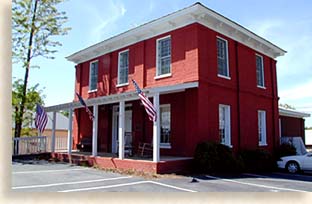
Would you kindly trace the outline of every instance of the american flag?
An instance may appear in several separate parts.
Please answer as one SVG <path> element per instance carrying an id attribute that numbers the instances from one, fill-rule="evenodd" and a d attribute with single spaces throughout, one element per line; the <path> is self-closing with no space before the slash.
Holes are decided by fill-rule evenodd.
<path id="1" fill-rule="evenodd" d="M 148 115 L 150 120 L 152 121 L 156 121 L 157 117 L 156 110 L 154 106 L 142 91 L 139 87 L 137 83 L 132 78 L 132 81 L 140 98 L 140 99 L 143 104 Z"/>
<path id="2" fill-rule="evenodd" d="M 44 111 L 43 107 L 38 104 L 37 103 L 36 110 L 35 124 L 36 128 L 40 131 L 41 134 L 43 132 L 45 128 L 48 121 L 47 113 Z"/>
<path id="3" fill-rule="evenodd" d="M 81 104 L 85 107 L 86 111 L 89 115 L 90 120 L 92 120 L 93 122 L 94 117 L 91 111 L 90 111 L 82 97 L 76 92 L 76 94 Z"/>

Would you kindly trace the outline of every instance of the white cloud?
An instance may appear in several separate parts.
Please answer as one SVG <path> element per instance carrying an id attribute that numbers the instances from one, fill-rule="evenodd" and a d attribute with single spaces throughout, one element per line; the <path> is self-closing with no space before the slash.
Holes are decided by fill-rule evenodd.
<path id="1" fill-rule="evenodd" d="M 113 29 L 117 26 L 115 24 L 119 19 L 125 15 L 126 11 L 124 4 L 118 1 L 114 1 L 110 0 L 112 1 L 107 1 L 105 4 L 105 8 L 106 9 L 102 8 L 97 9 L 96 14 L 95 12 L 96 16 L 97 26 L 93 29 L 92 33 L 94 41 L 97 42 L 103 40 L 104 37 L 109 37 L 107 36 L 113 33 Z"/>
<path id="2" fill-rule="evenodd" d="M 289 100 L 293 101 L 296 100 L 312 98 L 312 80 L 311 80 L 307 82 L 296 86 L 290 89 L 283 89 L 279 91 L 279 95 L 282 101 L 283 100 Z"/>

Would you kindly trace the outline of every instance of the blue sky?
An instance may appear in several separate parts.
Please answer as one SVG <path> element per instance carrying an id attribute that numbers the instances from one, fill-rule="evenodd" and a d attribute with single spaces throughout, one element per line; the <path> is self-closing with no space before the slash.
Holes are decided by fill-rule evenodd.
<path id="1" fill-rule="evenodd" d="M 32 85 L 39 83 L 41 88 L 46 96 L 45 101 L 46 106 L 69 102 L 73 100 L 74 94 L 75 73 L 74 64 L 66 60 L 65 57 L 84 48 L 142 24 L 152 20 L 189 6 L 197 1 L 187 0 L 146 0 L 142 1 L 136 0 L 70 0 L 59 5 L 59 10 L 66 11 L 69 21 L 66 25 L 73 28 L 68 35 L 57 38 L 63 45 L 55 56 L 55 60 L 49 60 L 42 58 L 33 59 L 33 65 L 39 65 L 40 69 L 35 68 L 30 70 L 29 84 Z M 273 0 L 252 1 L 244 0 L 205 0 L 200 2 L 211 9 L 227 17 L 268 40 L 287 51 L 286 55 L 281 57 L 277 58 L 278 91 L 280 99 L 280 103 L 287 103 L 293 106 L 299 111 L 303 111 L 312 114 L 312 14 L 311 10 L 312 6 L 312 1 L 306 0 Z M 23 78 L 24 72 L 18 64 L 13 64 L 12 76 L 18 78 Z M 306 126 L 312 126 L 312 116 L 306 120 Z"/>

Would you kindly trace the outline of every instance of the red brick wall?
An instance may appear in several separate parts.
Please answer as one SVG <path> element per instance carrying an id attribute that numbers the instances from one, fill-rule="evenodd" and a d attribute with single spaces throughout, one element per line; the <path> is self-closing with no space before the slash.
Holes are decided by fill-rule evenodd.
<path id="1" fill-rule="evenodd" d="M 304 130 L 304 119 L 300 118 L 289 117 L 285 116 L 280 116 L 281 122 L 281 136 L 289 137 L 300 136 L 304 140 L 305 133 Z"/>
<path id="2" fill-rule="evenodd" d="M 219 141 L 218 128 L 219 121 L 218 116 L 218 108 L 219 104 L 231 105 L 231 132 L 232 144 L 235 151 L 241 148 L 258 148 L 258 110 L 266 110 L 267 142 L 269 146 L 261 147 L 270 150 L 278 143 L 278 107 L 276 72 L 276 61 L 262 54 L 264 61 L 264 69 L 265 89 L 258 88 L 256 81 L 256 53 L 261 54 L 250 48 L 199 24 L 193 24 L 129 46 L 97 58 L 99 62 L 99 74 L 98 91 L 94 93 L 88 93 L 89 73 L 89 64 L 91 60 L 80 64 L 76 70 L 76 76 L 81 78 L 75 86 L 76 90 L 80 89 L 83 97 L 89 98 L 135 90 L 131 82 L 127 86 L 116 88 L 117 78 L 118 52 L 129 48 L 129 79 L 134 78 L 141 88 L 164 86 L 199 81 L 199 89 L 191 89 L 181 93 L 160 96 L 160 104 L 168 103 L 172 104 L 172 150 L 161 150 L 161 154 L 192 156 L 198 142 L 206 140 L 215 140 Z M 167 35 L 171 35 L 172 49 L 172 76 L 167 78 L 154 79 L 156 71 L 156 40 Z M 134 144 L 136 147 L 139 141 L 152 142 L 152 124 L 148 119 L 143 107 L 137 101 L 132 103 L 136 112 L 133 116 Z M 217 35 L 228 40 L 230 80 L 218 77 L 217 72 L 216 39 Z M 101 137 L 107 134 L 108 140 L 101 139 L 100 144 L 107 143 L 109 149 L 111 134 L 111 118 L 101 121 Z M 84 129 L 74 134 L 91 135 L 92 124 L 88 123 L 85 111 L 81 111 L 79 122 Z M 100 113 L 102 118 L 109 113 Z M 74 127 L 77 128 L 77 122 L 74 121 Z"/>
<path id="3" fill-rule="evenodd" d="M 218 108 L 219 104 L 230 105 L 231 113 L 231 139 L 234 150 L 236 151 L 241 148 L 259 148 L 258 141 L 258 119 L 257 110 L 266 110 L 266 116 L 267 140 L 268 146 L 263 147 L 271 151 L 278 138 L 278 119 L 277 96 L 276 73 L 275 61 L 267 56 L 262 54 L 264 61 L 264 69 L 265 89 L 258 88 L 256 80 L 256 59 L 255 55 L 257 52 L 223 35 L 209 29 L 203 26 L 199 26 L 199 83 L 198 110 L 198 135 L 193 141 L 193 145 L 200 141 L 207 140 L 214 140 L 219 141 L 218 128 L 219 123 Z M 217 61 L 216 52 L 217 54 L 216 42 L 217 36 L 224 38 L 228 41 L 229 65 L 230 79 L 225 79 L 217 76 Z"/>

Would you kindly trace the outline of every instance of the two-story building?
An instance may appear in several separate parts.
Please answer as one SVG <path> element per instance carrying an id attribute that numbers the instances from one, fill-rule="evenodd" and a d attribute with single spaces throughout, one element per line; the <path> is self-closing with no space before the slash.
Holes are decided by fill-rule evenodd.
<path id="1" fill-rule="evenodd" d="M 70 55 L 67 59 L 75 63 L 76 82 L 75 91 L 83 97 L 96 118 L 92 122 L 76 96 L 74 102 L 45 108 L 47 112 L 68 109 L 73 113 L 73 129 L 69 134 L 69 138 L 74 140 L 68 144 L 69 154 L 83 138 L 89 137 L 92 141 L 92 156 L 98 159 L 98 152 L 118 154 L 114 165 L 122 167 L 142 169 L 143 163 L 136 165 L 129 163 L 126 145 L 130 142 L 132 152 L 137 153 L 142 143 L 151 143 L 153 159 L 149 164 L 152 171 L 159 172 L 166 171 L 166 167 L 161 166 L 167 158 L 187 158 L 192 157 L 197 144 L 202 141 L 218 141 L 230 147 L 234 150 L 263 148 L 272 151 L 279 142 L 279 121 L 276 67 L 276 57 L 284 55 L 285 51 L 240 25 L 200 4 L 196 3 L 186 8 L 137 27 Z M 134 79 L 156 107 L 158 117 L 155 122 L 150 121 L 130 79 Z M 103 161 L 101 165 L 113 165 Z M 168 167 L 173 166 L 178 164 L 171 163 Z"/>

